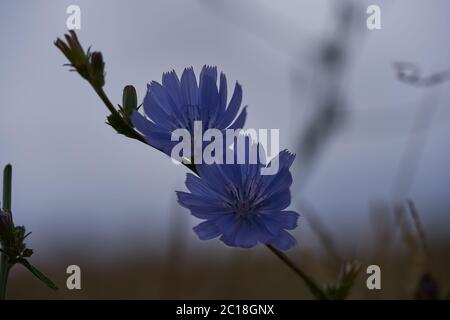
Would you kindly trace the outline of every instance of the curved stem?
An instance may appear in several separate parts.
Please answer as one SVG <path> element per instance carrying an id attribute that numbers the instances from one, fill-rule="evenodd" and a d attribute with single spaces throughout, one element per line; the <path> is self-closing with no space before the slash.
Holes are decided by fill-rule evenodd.
<path id="1" fill-rule="evenodd" d="M 111 113 L 111 114 L 115 114 L 119 113 L 117 111 L 102 88 L 96 88 L 92 83 L 91 85 L 94 90 L 108 109 Z M 146 141 L 143 136 L 138 133 L 134 128 L 129 128 L 133 131 L 135 139 L 145 144 L 149 145 Z M 183 162 L 183 165 L 192 171 L 197 175 L 197 171 L 194 164 L 186 163 Z M 158 150 L 159 151 L 163 152 L 163 151 L 155 147 L 150 145 L 152 147 Z M 129 125 L 125 123 L 125 125 L 127 125 L 128 126 Z"/>
<path id="2" fill-rule="evenodd" d="M 293 271 L 304 281 L 310 291 L 313 295 L 315 297 L 320 300 L 328 300 L 328 298 L 324 291 L 320 287 L 315 281 L 297 266 L 282 252 L 278 250 L 269 244 L 267 244 L 268 249 L 273 253 L 289 267 Z"/>

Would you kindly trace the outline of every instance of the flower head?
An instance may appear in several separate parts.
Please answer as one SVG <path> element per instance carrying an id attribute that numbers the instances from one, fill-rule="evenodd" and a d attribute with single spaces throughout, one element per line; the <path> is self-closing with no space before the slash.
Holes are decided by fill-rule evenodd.
<path id="1" fill-rule="evenodd" d="M 104 66 L 105 66 L 101 52 L 91 52 L 89 48 L 86 53 L 82 47 L 74 30 L 70 30 L 69 34 L 65 34 L 65 38 L 66 42 L 58 38 L 54 43 L 57 48 L 63 53 L 70 62 L 69 66 L 73 67 L 79 74 L 93 85 L 97 90 L 105 85 L 105 75 Z"/>
<path id="2" fill-rule="evenodd" d="M 200 74 L 198 85 L 193 68 L 185 68 L 180 81 L 175 71 L 164 73 L 162 77 L 162 84 L 154 81 L 149 84 L 147 92 L 143 102 L 145 116 L 135 111 L 131 118 L 134 127 L 144 135 L 147 143 L 170 155 L 173 147 L 178 141 L 171 141 L 171 134 L 176 129 L 187 129 L 193 136 L 194 121 L 201 121 L 203 131 L 212 128 L 221 130 L 230 129 L 242 129 L 246 119 L 246 108 L 239 114 L 242 98 L 242 88 L 237 82 L 232 97 L 227 107 L 227 81 L 225 75 L 221 72 L 219 87 L 217 87 L 217 67 L 204 66 Z"/>
<path id="3" fill-rule="evenodd" d="M 284 210 L 290 205 L 291 198 L 289 189 L 292 182 L 292 177 L 289 170 L 295 156 L 285 150 L 280 153 L 275 160 L 279 161 L 279 171 L 273 175 L 261 175 L 261 168 L 271 164 L 259 159 L 255 165 L 250 162 L 247 155 L 245 164 L 226 164 L 196 165 L 199 175 L 187 174 L 186 185 L 190 193 L 177 191 L 178 200 L 181 205 L 190 210 L 191 214 L 205 221 L 194 227 L 194 231 L 201 240 L 206 240 L 218 237 L 228 246 L 247 248 L 254 247 L 258 242 L 271 245 L 281 250 L 288 250 L 296 244 L 295 239 L 285 230 L 291 230 L 297 227 L 298 213 Z M 257 148 L 261 148 L 258 144 Z"/>

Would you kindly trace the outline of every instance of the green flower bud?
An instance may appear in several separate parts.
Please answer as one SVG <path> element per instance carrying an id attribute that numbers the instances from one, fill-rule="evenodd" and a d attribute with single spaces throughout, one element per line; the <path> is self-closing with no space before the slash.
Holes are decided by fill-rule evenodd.
<path id="1" fill-rule="evenodd" d="M 126 119 L 129 119 L 132 114 L 136 109 L 137 111 L 137 96 L 136 91 L 134 87 L 130 85 L 128 85 L 124 87 L 123 92 L 123 104 L 122 106 L 123 110 L 123 114 Z"/>
<path id="2" fill-rule="evenodd" d="M 57 48 L 63 53 L 70 62 L 68 65 L 74 68 L 81 76 L 92 84 L 96 90 L 104 86 L 105 81 L 104 76 L 105 76 L 104 67 L 105 66 L 101 52 L 91 52 L 89 48 L 85 53 L 74 31 L 70 29 L 69 34 L 65 34 L 65 38 L 66 42 L 58 38 L 54 43 Z"/>
<path id="3" fill-rule="evenodd" d="M 100 88 L 104 86 L 105 82 L 104 75 L 105 77 L 104 67 L 105 65 L 101 52 L 91 52 L 93 53 L 89 56 L 90 60 L 90 80 L 92 84 L 93 84 L 95 88 Z"/>

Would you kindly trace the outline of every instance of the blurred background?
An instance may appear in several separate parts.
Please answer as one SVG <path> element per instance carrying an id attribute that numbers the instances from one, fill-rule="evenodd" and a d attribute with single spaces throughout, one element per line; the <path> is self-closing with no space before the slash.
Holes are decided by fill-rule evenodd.
<path id="1" fill-rule="evenodd" d="M 57 299 L 146 298 L 311 298 L 301 282 L 263 246 L 248 250 L 230 249 L 217 240 L 201 242 L 190 229 L 200 222 L 177 204 L 174 190 L 184 190 L 185 167 L 176 166 L 164 155 L 136 141 L 117 135 L 105 122 L 107 111 L 88 83 L 62 65 L 67 61 L 52 43 L 66 32 L 67 6 L 75 4 L 81 8 L 81 29 L 76 31 L 83 46 L 104 52 L 107 73 L 105 90 L 114 103 L 120 103 L 123 86 L 133 84 L 142 100 L 148 82 L 161 80 L 162 73 L 174 69 L 180 75 L 185 67 L 193 66 L 197 74 L 204 64 L 216 65 L 228 75 L 229 91 L 236 80 L 244 86 L 243 104 L 249 105 L 246 128 L 280 128 L 280 146 L 296 153 L 292 209 L 301 212 L 300 226 L 293 233 L 300 245 L 288 255 L 324 285 L 336 282 L 343 261 L 356 260 L 363 266 L 350 298 L 387 299 L 422 297 L 431 291 L 442 298 L 448 297 L 450 286 L 450 183 L 448 138 L 450 133 L 449 83 L 450 47 L 446 32 L 450 28 L 448 0 L 424 1 L 259 0 L 49 1 L 9 1 L 0 2 L 0 37 L 3 43 L 0 64 L 0 165 L 13 164 L 13 213 L 16 224 L 23 224 L 33 233 L 26 243 L 37 252 L 31 260 L 59 284 L 59 292 L 52 292 L 18 266 L 12 271 L 8 297 Z M 367 291 L 365 268 L 371 264 L 381 265 L 383 290 Z M 66 290 L 67 265 L 79 265 L 82 271 L 82 290 Z M 373 3 L 381 8 L 381 30 L 366 29 L 366 8 Z"/>

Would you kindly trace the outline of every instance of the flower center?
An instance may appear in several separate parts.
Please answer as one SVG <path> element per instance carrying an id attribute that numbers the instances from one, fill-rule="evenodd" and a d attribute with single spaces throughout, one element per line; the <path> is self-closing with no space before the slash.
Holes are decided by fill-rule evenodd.
<path id="1" fill-rule="evenodd" d="M 254 201 L 250 199 L 241 199 L 237 198 L 239 199 L 235 199 L 235 201 L 231 206 L 234 211 L 238 214 L 242 216 L 247 216 L 253 213 L 255 208 L 254 207 Z"/>

